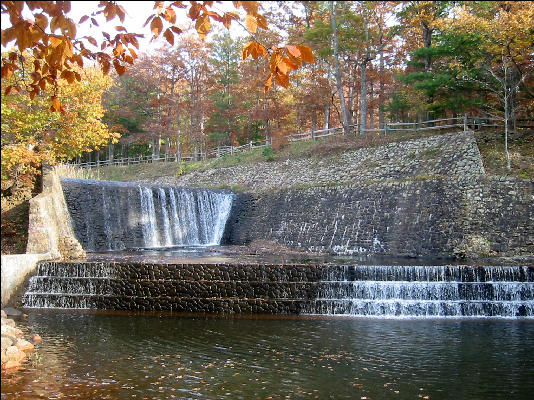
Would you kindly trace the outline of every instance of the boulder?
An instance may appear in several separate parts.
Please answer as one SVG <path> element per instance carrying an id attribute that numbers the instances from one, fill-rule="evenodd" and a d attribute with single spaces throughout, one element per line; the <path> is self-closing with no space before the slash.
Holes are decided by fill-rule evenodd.
<path id="1" fill-rule="evenodd" d="M 12 326 L 10 327 L 15 327 L 16 325 L 14 321 L 14 320 L 6 318 L 2 318 L 1 320 L 1 324 L 3 325 Z"/>
<path id="2" fill-rule="evenodd" d="M 4 312 L 8 315 L 6 316 L 18 317 L 22 316 L 22 312 L 14 308 L 10 307 L 6 307 L 5 309 L 4 307 Z"/>
<path id="3" fill-rule="evenodd" d="M 23 361 L 26 357 L 26 354 L 16 346 L 12 345 L 5 350 L 6 358 L 6 362 L 10 361 L 14 361 L 19 363 Z"/>
<path id="4" fill-rule="evenodd" d="M 42 342 L 42 338 L 41 336 L 37 334 L 33 334 L 31 337 L 31 341 L 32 339 L 33 343 L 38 344 Z"/>
<path id="5" fill-rule="evenodd" d="M 34 349 L 34 345 L 28 341 L 23 339 L 19 339 L 16 344 L 16 347 L 20 350 L 26 352 L 33 351 Z"/>
<path id="6" fill-rule="evenodd" d="M 5 336 L 2 336 L 1 339 L 1 350 L 4 350 L 13 345 L 14 341 L 9 337 Z"/>

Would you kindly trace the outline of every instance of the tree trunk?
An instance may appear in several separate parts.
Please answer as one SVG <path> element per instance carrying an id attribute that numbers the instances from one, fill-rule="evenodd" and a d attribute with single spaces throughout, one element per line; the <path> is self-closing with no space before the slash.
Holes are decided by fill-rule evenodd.
<path id="1" fill-rule="evenodd" d="M 340 65 L 339 61 L 338 46 L 338 34 L 336 21 L 335 17 L 334 2 L 330 1 L 329 3 L 331 15 L 331 24 L 333 32 L 334 55 L 335 75 L 338 93 L 339 95 L 340 103 L 342 114 L 342 121 L 344 134 L 347 135 L 350 133 L 350 129 L 349 124 L 342 83 L 342 77 Z"/>
<path id="2" fill-rule="evenodd" d="M 323 129 L 329 129 L 330 125 L 330 103 L 329 103 L 325 105 L 324 116 Z"/>
<path id="3" fill-rule="evenodd" d="M 366 68 L 367 62 L 361 62 L 360 65 L 360 78 L 361 82 L 360 105 L 360 134 L 364 134 L 367 127 L 367 81 Z"/>
<path id="4" fill-rule="evenodd" d="M 507 168 L 510 172 L 511 168 L 511 164 L 509 151 L 508 146 L 508 131 L 509 109 L 509 102 L 507 90 L 507 88 L 505 85 L 504 107 L 504 114 L 505 136 L 505 149 L 507 165 Z M 506 79 L 506 72 L 505 74 L 505 81 Z"/>
<path id="5" fill-rule="evenodd" d="M 164 157 L 165 161 L 167 161 L 169 154 L 170 141 L 170 137 L 167 133 L 166 135 L 165 142 L 165 150 Z"/>
<path id="6" fill-rule="evenodd" d="M 370 80 L 369 109 L 369 129 L 374 129 L 374 109 L 373 105 L 374 89 L 374 84 L 373 80 Z"/>
<path id="7" fill-rule="evenodd" d="M 379 107 L 378 111 L 379 119 L 379 129 L 384 129 L 385 124 L 384 111 L 383 109 L 385 96 L 384 95 L 385 86 L 384 83 L 384 76 L 385 64 L 384 59 L 383 48 L 380 49 L 379 70 L 380 79 L 379 84 Z"/>
<path id="8" fill-rule="evenodd" d="M 181 132 L 180 127 L 178 127 L 177 132 L 177 145 L 176 156 L 176 160 L 177 162 L 181 162 Z"/>
<path id="9" fill-rule="evenodd" d="M 111 165 L 113 164 L 114 156 L 114 145 L 111 141 L 111 139 L 108 139 L 108 164 Z"/>
<path id="10" fill-rule="evenodd" d="M 429 27 L 426 23 L 422 22 L 423 30 L 423 37 L 424 47 L 426 48 L 430 48 L 432 43 L 432 35 L 433 29 Z M 431 58 L 428 52 L 426 54 L 425 52 L 424 62 L 425 72 L 429 72 L 431 64 Z"/>
<path id="11" fill-rule="evenodd" d="M 315 140 L 315 134 L 317 122 L 317 112 L 315 108 L 312 111 L 312 122 L 311 129 L 312 139 Z"/>

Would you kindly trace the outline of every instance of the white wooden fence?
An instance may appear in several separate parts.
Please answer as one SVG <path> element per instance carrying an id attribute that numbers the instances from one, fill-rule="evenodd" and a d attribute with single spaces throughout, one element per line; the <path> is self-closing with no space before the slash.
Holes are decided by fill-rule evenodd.
<path id="1" fill-rule="evenodd" d="M 477 129 L 483 127 L 502 127 L 504 123 L 503 119 L 484 117 L 470 117 L 466 115 L 461 117 L 457 117 L 416 122 L 386 122 L 384 128 L 380 129 L 361 129 L 357 123 L 349 126 L 351 130 L 363 134 L 373 133 L 386 135 L 402 131 L 421 131 L 460 128 L 464 131 L 471 129 Z M 113 158 L 113 160 L 107 160 L 91 162 L 70 162 L 68 164 L 83 168 L 88 168 L 113 165 L 127 165 L 143 163 L 164 162 L 174 162 L 182 160 L 187 160 L 191 161 L 195 159 L 194 154 L 185 154 L 178 156 L 176 153 L 165 157 L 154 158 L 153 156 L 143 156 L 124 158 Z M 218 158 L 223 156 L 236 154 L 242 152 L 258 148 L 269 146 L 270 142 L 267 141 L 263 142 L 252 142 L 239 146 L 220 146 L 207 152 L 197 153 L 196 160 L 202 160 L 208 158 Z M 342 125 L 332 128 L 287 135 L 288 140 L 291 142 L 310 140 L 315 140 L 335 135 L 340 135 L 344 133 Z M 534 120 L 520 120 L 528 122 L 520 127 L 534 129 Z"/>

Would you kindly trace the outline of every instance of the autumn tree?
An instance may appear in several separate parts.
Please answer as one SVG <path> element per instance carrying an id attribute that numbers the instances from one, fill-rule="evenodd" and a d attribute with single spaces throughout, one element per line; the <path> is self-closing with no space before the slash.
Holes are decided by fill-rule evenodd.
<path id="1" fill-rule="evenodd" d="M 525 1 L 512 2 L 508 1 L 502 1 L 489 4 L 467 4 L 455 9 L 458 18 L 443 22 L 443 29 L 449 29 L 456 34 L 460 31 L 473 32 L 480 36 L 481 40 L 479 46 L 483 53 L 476 65 L 482 72 L 480 78 L 472 77 L 470 78 L 482 86 L 499 106 L 504 124 L 505 151 L 507 160 L 507 169 L 511 168 L 510 157 L 508 146 L 509 121 L 516 118 L 518 105 L 522 95 L 526 103 L 532 104 L 534 100 L 534 91 L 528 84 L 534 73 L 534 61 L 532 52 L 534 40 L 534 8 L 531 2 Z"/>
<path id="2" fill-rule="evenodd" d="M 238 67 L 241 60 L 240 43 L 232 39 L 228 33 L 215 36 L 213 43 L 213 50 L 211 54 L 210 61 L 213 73 L 214 83 L 214 90 L 212 93 L 213 107 L 213 111 L 209 117 L 207 128 L 210 133 L 210 137 L 217 147 L 223 144 L 230 145 L 232 137 L 236 137 L 240 125 L 237 111 L 240 109 L 238 102 L 241 100 L 236 97 L 236 85 L 240 82 L 241 78 Z"/>
<path id="3" fill-rule="evenodd" d="M 10 188 L 26 184 L 31 184 L 42 162 L 51 163 L 68 160 L 94 148 L 101 148 L 111 141 L 115 141 L 119 135 L 110 131 L 102 121 L 104 111 L 101 101 L 102 93 L 112 85 L 111 78 L 105 76 L 99 71 L 89 68 L 76 68 L 72 70 L 81 77 L 79 82 L 58 81 L 58 87 L 46 89 L 38 95 L 22 94 L 6 94 L 3 90 L 1 99 L 2 133 L 1 141 L 2 155 L 1 161 L 3 188 Z M 23 85 L 34 78 L 17 70 L 6 80 L 8 85 Z M 51 111 L 47 97 L 52 94 L 62 104 L 63 112 Z M 31 56 L 25 55 L 26 66 L 34 61 Z"/>
<path id="4" fill-rule="evenodd" d="M 98 63 L 106 75 L 113 66 L 119 75 L 124 74 L 137 57 L 136 51 L 139 47 L 138 39 L 142 34 L 129 33 L 123 25 L 116 26 L 116 35 L 101 31 L 103 38 L 100 42 L 92 36 L 81 37 L 77 36 L 77 25 L 88 24 L 92 28 L 99 28 L 98 17 L 104 16 L 107 22 L 118 18 L 123 24 L 126 12 L 122 6 L 110 1 L 101 1 L 97 10 L 88 15 L 84 15 L 77 23 L 70 18 L 71 1 L 52 2 L 44 1 L 1 1 L 1 13 L 9 15 L 10 26 L 2 30 L 2 45 L 6 47 L 13 42 L 17 45 L 2 59 L 1 76 L 6 79 L 16 70 L 21 68 L 20 57 L 24 51 L 32 53 L 36 61 L 29 71 L 34 78 L 23 86 L 16 84 L 5 89 L 10 93 L 25 90 L 34 96 L 40 93 L 48 85 L 53 85 L 51 100 L 54 111 L 61 111 L 61 104 L 56 101 L 59 79 L 66 79 L 69 83 L 79 79 L 74 70 L 74 65 L 83 66 L 84 60 Z M 148 16 L 144 26 L 149 26 L 154 39 L 162 35 L 172 46 L 182 31 L 177 25 L 177 14 L 183 14 L 194 22 L 199 36 L 203 41 L 212 28 L 212 22 L 222 24 L 228 29 L 233 22 L 242 20 L 238 12 L 221 12 L 216 10 L 212 1 L 197 2 L 192 0 L 188 5 L 180 1 L 171 2 L 155 1 L 153 14 Z M 306 47 L 296 51 L 294 46 L 267 48 L 253 39 L 243 49 L 243 57 L 250 55 L 255 58 L 264 56 L 270 68 L 265 87 L 267 91 L 273 80 L 285 87 L 288 83 L 290 72 L 300 67 L 303 61 L 313 62 L 313 57 Z M 241 9 L 245 10 L 244 25 L 253 36 L 258 28 L 267 29 L 267 19 L 259 12 L 260 4 L 255 1 L 237 1 L 232 3 L 237 11 Z M 25 12 L 31 14 L 30 18 L 25 18 Z"/>

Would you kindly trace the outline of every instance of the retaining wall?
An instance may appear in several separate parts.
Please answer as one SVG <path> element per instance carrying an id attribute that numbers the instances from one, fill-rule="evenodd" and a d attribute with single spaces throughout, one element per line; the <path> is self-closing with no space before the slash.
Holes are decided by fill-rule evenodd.
<path id="1" fill-rule="evenodd" d="M 361 254 L 368 253 L 397 256 L 475 256 L 534 254 L 534 182 L 528 180 L 479 178 L 463 183 L 454 179 L 436 179 L 421 181 L 389 181 L 355 185 L 348 187 L 316 187 L 305 189 L 288 189 L 270 193 L 254 194 L 241 194 L 236 200 L 227 225 L 225 243 L 247 243 L 257 239 L 268 239 L 287 246 L 314 251 L 342 254 Z"/>

